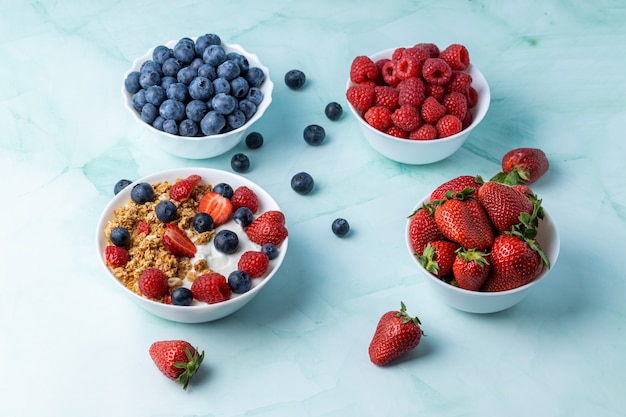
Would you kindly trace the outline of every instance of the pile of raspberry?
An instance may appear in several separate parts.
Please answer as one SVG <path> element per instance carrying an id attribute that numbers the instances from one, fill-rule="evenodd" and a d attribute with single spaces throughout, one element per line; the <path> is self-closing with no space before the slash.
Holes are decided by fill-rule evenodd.
<path id="1" fill-rule="evenodd" d="M 472 114 L 470 110 L 477 104 L 478 93 L 472 86 L 472 77 L 467 71 L 470 64 L 469 52 L 466 47 L 460 44 L 451 44 L 442 51 L 433 43 L 419 43 L 411 47 L 402 47 L 395 50 L 390 58 L 384 58 L 375 62 L 367 56 L 358 56 L 353 60 L 350 70 L 350 80 L 354 84 L 347 89 L 346 96 L 347 100 L 356 110 L 360 111 L 365 121 L 374 128 L 395 137 L 416 140 L 429 140 L 451 136 L 460 132 L 472 123 Z"/>

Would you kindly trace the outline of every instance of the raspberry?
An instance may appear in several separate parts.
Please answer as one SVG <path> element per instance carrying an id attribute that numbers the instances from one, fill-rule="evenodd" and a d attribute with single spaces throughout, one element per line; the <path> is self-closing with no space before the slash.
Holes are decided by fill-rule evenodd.
<path id="1" fill-rule="evenodd" d="M 461 121 L 462 121 L 462 128 L 464 129 L 468 127 L 472 122 L 473 120 L 473 116 L 470 110 L 468 109 L 465 114 Z"/>
<path id="2" fill-rule="evenodd" d="M 406 56 L 397 61 L 395 69 L 396 76 L 401 80 L 406 80 L 406 79 L 419 76 L 421 73 L 421 66 L 419 62 L 414 57 Z"/>
<path id="3" fill-rule="evenodd" d="M 470 61 L 469 53 L 466 47 L 460 44 L 452 44 L 440 52 L 439 57 L 440 58 L 447 62 L 450 67 L 455 70 L 464 70 L 468 68 Z"/>
<path id="4" fill-rule="evenodd" d="M 143 271 L 138 280 L 139 291 L 145 296 L 151 298 L 160 298 L 164 296 L 168 289 L 168 278 L 163 271 L 157 268 L 148 268 Z"/>
<path id="5" fill-rule="evenodd" d="M 373 106 L 382 106 L 387 108 L 392 111 L 398 107 L 398 103 L 399 93 L 397 89 L 393 87 L 387 86 L 378 86 L 374 88 L 375 96 Z"/>
<path id="6" fill-rule="evenodd" d="M 365 56 L 357 56 L 353 61 L 351 65 L 350 72 L 350 80 L 356 83 L 360 83 L 366 80 L 373 80 L 377 78 L 378 74 L 378 69 L 375 63 L 369 57 Z"/>
<path id="7" fill-rule="evenodd" d="M 455 116 L 460 119 L 463 119 L 467 111 L 467 101 L 465 95 L 457 92 L 453 92 L 444 96 L 441 102 L 446 108 L 446 112 Z"/>
<path id="8" fill-rule="evenodd" d="M 411 57 L 415 59 L 421 67 L 426 60 L 431 57 L 429 53 L 426 49 L 422 48 L 414 47 L 404 49 L 402 57 Z"/>
<path id="9" fill-rule="evenodd" d="M 397 62 L 392 60 L 386 62 L 383 66 L 381 73 L 384 81 L 386 83 L 390 86 L 394 86 L 400 82 L 400 78 L 396 75 L 396 68 Z"/>
<path id="10" fill-rule="evenodd" d="M 386 129 L 384 133 L 388 134 L 388 135 L 403 139 L 407 139 L 408 137 L 408 132 L 398 127 L 398 126 L 393 125 Z"/>
<path id="11" fill-rule="evenodd" d="M 450 80 L 445 88 L 447 92 L 457 92 L 461 93 L 466 94 L 473 80 L 470 74 L 460 71 L 453 71 Z"/>
<path id="12" fill-rule="evenodd" d="M 414 48 L 418 48 L 423 50 L 427 52 L 428 53 L 430 58 L 436 58 L 440 55 L 440 51 L 437 45 L 433 43 L 419 43 L 414 46 Z"/>
<path id="13" fill-rule="evenodd" d="M 346 96 L 347 100 L 353 107 L 359 111 L 364 112 L 370 108 L 374 100 L 375 93 L 373 87 L 366 85 L 356 85 L 354 86 L 350 86 L 346 92 Z"/>
<path id="14" fill-rule="evenodd" d="M 452 74 L 452 70 L 450 66 L 443 59 L 437 58 L 428 58 L 424 63 L 422 69 L 422 75 L 426 82 L 438 85 L 444 85 L 448 83 Z"/>
<path id="15" fill-rule="evenodd" d="M 269 263 L 269 259 L 265 253 L 258 251 L 245 251 L 241 256 L 237 266 L 239 270 L 246 272 L 251 278 L 257 278 L 262 276 L 266 271 L 268 267 Z"/>
<path id="16" fill-rule="evenodd" d="M 419 108 L 422 104 L 426 95 L 426 90 L 425 85 L 420 78 L 415 77 L 413 78 L 409 78 L 400 82 L 396 87 L 399 91 L 398 102 L 398 106 L 409 105 Z"/>
<path id="17" fill-rule="evenodd" d="M 421 123 L 421 120 L 419 112 L 415 107 L 408 105 L 403 105 L 394 111 L 392 115 L 392 120 L 394 125 L 403 130 L 409 132 L 414 130 L 418 128 Z"/>
<path id="18" fill-rule="evenodd" d="M 231 294 L 231 290 L 225 277 L 217 272 L 212 272 L 200 276 L 196 278 L 191 287 L 192 294 L 195 299 L 211 304 L 213 304 L 225 301 L 229 299 Z"/>
<path id="19" fill-rule="evenodd" d="M 446 107 L 438 102 L 435 98 L 431 97 L 427 97 L 424 102 L 421 109 L 421 113 L 422 119 L 424 123 L 433 124 L 437 123 L 438 120 L 445 115 L 446 111 Z"/>
<path id="20" fill-rule="evenodd" d="M 231 203 L 234 211 L 241 207 L 246 207 L 250 209 L 253 214 L 258 210 L 259 203 L 257 195 L 249 188 L 245 186 L 240 186 L 234 190 L 233 195 L 231 198 Z"/>
<path id="21" fill-rule="evenodd" d="M 128 262 L 129 256 L 128 251 L 124 248 L 116 246 L 107 246 L 105 249 L 105 258 L 107 263 L 112 267 L 120 267 L 124 265 Z"/>
<path id="22" fill-rule="evenodd" d="M 409 139 L 414 140 L 432 140 L 437 138 L 437 131 L 436 127 L 430 124 L 424 124 L 409 134 Z"/>
<path id="23" fill-rule="evenodd" d="M 426 84 L 425 87 L 426 93 L 426 97 L 430 97 L 429 96 L 434 98 L 439 102 L 442 100 L 445 94 L 445 89 L 443 86 L 432 84 Z"/>
<path id="24" fill-rule="evenodd" d="M 462 123 L 460 119 L 455 116 L 451 115 L 446 115 L 437 120 L 436 128 L 438 133 L 438 137 L 441 138 L 451 136 L 458 133 L 462 130 Z"/>
<path id="25" fill-rule="evenodd" d="M 477 104 L 478 98 L 478 93 L 474 88 L 470 86 L 466 95 L 467 104 L 468 108 L 472 108 Z"/>
<path id="26" fill-rule="evenodd" d="M 380 106 L 375 106 L 367 110 L 364 115 L 364 118 L 369 125 L 376 129 L 381 131 L 385 131 L 392 123 L 391 112 L 388 108 Z"/>
<path id="27" fill-rule="evenodd" d="M 140 234 L 144 233 L 142 234 L 148 235 L 150 232 L 150 224 L 146 222 L 140 221 L 139 221 L 137 225 L 137 232 Z"/>
<path id="28" fill-rule="evenodd" d="M 396 61 L 400 60 L 403 56 L 406 49 L 407 48 L 401 47 L 399 47 L 394 50 L 391 57 L 391 60 L 395 60 Z"/>

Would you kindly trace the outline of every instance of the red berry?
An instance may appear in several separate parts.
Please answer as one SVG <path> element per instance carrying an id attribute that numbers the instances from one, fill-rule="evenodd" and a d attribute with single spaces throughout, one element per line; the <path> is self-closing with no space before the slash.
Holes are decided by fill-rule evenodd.
<path id="1" fill-rule="evenodd" d="M 424 124 L 409 134 L 409 139 L 414 140 L 432 140 L 437 138 L 437 131 L 436 127 L 431 124 Z"/>
<path id="2" fill-rule="evenodd" d="M 468 105 L 468 108 L 474 108 L 478 101 L 478 92 L 471 86 L 470 86 L 467 93 L 466 97 Z"/>
<path id="3" fill-rule="evenodd" d="M 437 58 L 430 58 L 425 61 L 422 70 L 422 75 L 426 82 L 442 86 L 448 83 L 452 74 L 452 70 L 450 66 L 443 59 Z"/>
<path id="4" fill-rule="evenodd" d="M 463 70 L 467 69 L 470 63 L 470 59 L 468 50 L 464 45 L 458 44 L 452 44 L 439 53 L 439 57 L 445 61 L 452 69 L 457 70 Z"/>
<path id="5" fill-rule="evenodd" d="M 222 302 L 230 299 L 231 291 L 227 281 L 225 277 L 219 273 L 215 272 L 210 272 L 212 273 L 204 274 L 196 278 L 192 284 L 191 289 L 193 296 L 196 300 L 212 304 Z"/>
<path id="6" fill-rule="evenodd" d="M 445 87 L 440 85 L 433 84 L 427 83 L 429 84 L 425 84 L 426 96 L 427 97 L 432 97 L 436 99 L 439 103 L 442 100 L 445 94 Z"/>
<path id="7" fill-rule="evenodd" d="M 458 133 L 462 131 L 462 124 L 461 120 L 457 117 L 453 115 L 445 115 L 437 122 L 436 126 L 439 138 L 449 137 Z"/>
<path id="8" fill-rule="evenodd" d="M 214 226 L 215 227 L 225 223 L 229 220 L 233 210 L 231 200 L 216 192 L 212 191 L 205 194 L 201 199 L 198 205 L 198 212 L 204 212 L 208 214 L 212 217 Z"/>
<path id="9" fill-rule="evenodd" d="M 386 83 L 390 86 L 394 86 L 401 81 L 396 72 L 396 61 L 391 60 L 384 63 L 382 68 L 381 73 L 383 79 L 385 83 Z"/>
<path id="10" fill-rule="evenodd" d="M 473 120 L 473 116 L 470 110 L 468 109 L 462 120 L 462 129 L 464 129 L 471 125 L 471 124 Z"/>
<path id="11" fill-rule="evenodd" d="M 421 123 L 421 118 L 419 112 L 415 107 L 407 105 L 403 105 L 394 111 L 391 117 L 394 125 L 403 130 L 409 132 L 414 130 L 418 128 Z"/>
<path id="12" fill-rule="evenodd" d="M 432 43 L 419 43 L 414 46 L 414 48 L 418 48 L 423 50 L 427 52 L 428 53 L 430 58 L 436 58 L 440 55 L 440 50 L 436 44 Z"/>
<path id="13" fill-rule="evenodd" d="M 357 110 L 363 112 L 367 111 L 373 104 L 375 95 L 373 87 L 368 85 L 355 85 L 349 87 L 346 92 L 346 97 L 348 102 Z"/>
<path id="14" fill-rule="evenodd" d="M 458 92 L 463 94 L 467 94 L 468 90 L 471 86 L 473 80 L 470 74 L 465 72 L 459 71 L 453 71 L 449 82 L 445 87 L 447 93 L 454 92 Z"/>
<path id="15" fill-rule="evenodd" d="M 426 88 L 424 83 L 421 78 L 413 77 L 402 81 L 397 85 L 398 93 L 398 106 L 406 105 L 410 105 L 417 108 L 421 107 L 426 96 Z"/>
<path id="16" fill-rule="evenodd" d="M 445 115 L 446 111 L 446 107 L 438 102 L 435 98 L 431 97 L 427 97 L 424 101 L 422 106 L 421 111 L 422 120 L 426 123 L 431 124 L 435 124 L 439 119 Z"/>
<path id="17" fill-rule="evenodd" d="M 129 256 L 128 251 L 124 248 L 116 246 L 107 246 L 105 249 L 105 258 L 107 263 L 112 267 L 120 267 L 124 265 L 128 262 Z"/>
<path id="18" fill-rule="evenodd" d="M 137 225 L 137 230 L 139 234 L 143 234 L 148 235 L 150 232 L 150 224 L 146 222 L 140 221 L 139 221 Z"/>
<path id="19" fill-rule="evenodd" d="M 431 57 L 429 52 L 425 48 L 413 47 L 408 48 L 404 48 L 402 52 L 402 57 L 410 57 L 414 58 L 417 62 L 419 66 L 419 73 L 417 76 L 421 76 L 421 67 L 426 60 Z"/>
<path id="20" fill-rule="evenodd" d="M 164 296 L 168 289 L 168 278 L 163 271 L 157 268 L 148 268 L 143 271 L 139 278 L 138 283 L 141 294 L 150 298 L 160 298 Z"/>
<path id="21" fill-rule="evenodd" d="M 351 65 L 350 72 L 350 80 L 356 83 L 360 83 L 367 80 L 373 80 L 377 78 L 378 74 L 378 69 L 375 63 L 369 57 L 365 56 L 357 56 L 353 61 Z"/>
<path id="22" fill-rule="evenodd" d="M 462 120 L 465 116 L 467 111 L 467 101 L 465 95 L 457 92 L 453 92 L 444 96 L 441 102 L 446 108 L 446 112 L 453 115 Z"/>
<path id="23" fill-rule="evenodd" d="M 244 230 L 250 240 L 260 245 L 272 243 L 278 247 L 288 236 L 288 231 L 284 225 L 285 221 L 284 215 L 279 211 L 274 210 L 272 211 L 267 211 L 260 216 L 249 226 Z"/>
<path id="24" fill-rule="evenodd" d="M 378 130 L 383 131 L 387 129 L 392 123 L 391 112 L 388 108 L 380 106 L 375 106 L 377 107 L 372 107 L 365 112 L 364 118 L 369 125 Z"/>
<path id="25" fill-rule="evenodd" d="M 196 185 L 200 184 L 201 178 L 199 175 L 190 175 L 185 179 L 177 181 L 170 189 L 169 194 L 171 199 L 179 202 L 185 200 L 190 196 L 194 189 Z"/>
<path id="26" fill-rule="evenodd" d="M 186 390 L 190 380 L 196 373 L 202 362 L 204 357 L 204 351 L 200 353 L 188 342 L 181 340 L 167 340 L 154 342 L 149 349 L 149 354 L 152 359 L 159 370 L 168 378 L 183 384 L 183 389 Z"/>
<path id="27" fill-rule="evenodd" d="M 402 129 L 395 125 L 392 125 L 384 131 L 385 134 L 399 138 L 406 139 L 408 138 L 408 132 Z"/>
<path id="28" fill-rule="evenodd" d="M 252 278 L 257 278 L 262 276 L 266 272 L 269 265 L 269 260 L 266 254 L 262 252 L 258 251 L 247 251 L 242 254 L 238 263 L 237 268 L 245 272 Z"/>
<path id="29" fill-rule="evenodd" d="M 192 257 L 196 254 L 197 250 L 196 246 L 183 230 L 173 223 L 167 223 L 165 227 L 165 231 L 163 232 L 162 239 L 163 246 L 172 254 L 178 256 Z"/>
<path id="30" fill-rule="evenodd" d="M 375 95 L 374 102 L 373 106 L 382 106 L 387 108 L 392 111 L 398 107 L 399 97 L 399 92 L 396 88 L 388 86 L 378 86 L 374 88 Z"/>
<path id="31" fill-rule="evenodd" d="M 421 73 L 421 65 L 416 58 L 410 56 L 406 56 L 397 61 L 396 68 L 396 76 L 401 80 L 406 80 L 406 79 L 419 76 Z"/>
<path id="32" fill-rule="evenodd" d="M 250 209 L 253 214 L 257 212 L 259 204 L 258 198 L 254 191 L 249 188 L 245 186 L 241 186 L 234 190 L 233 195 L 231 198 L 231 202 L 233 207 L 233 211 L 234 211 L 241 207 L 246 207 Z"/>

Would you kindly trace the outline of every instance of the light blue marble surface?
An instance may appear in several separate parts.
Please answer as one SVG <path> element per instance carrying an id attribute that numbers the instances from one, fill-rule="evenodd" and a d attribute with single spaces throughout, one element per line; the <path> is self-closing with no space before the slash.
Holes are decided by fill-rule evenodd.
<path id="1" fill-rule="evenodd" d="M 626 383 L 626 275 L 624 265 L 626 225 L 625 123 L 626 7 L 620 0 L 495 2 L 479 1 L 205 1 L 153 2 L 142 0 L 110 1 L 47 0 L 3 3 L 0 8 L 0 172 L 3 180 L 0 313 L 0 400 L 4 416 L 437 416 L 624 416 Z M 257 298 L 233 316 L 208 324 L 184 326 L 155 318 L 128 301 L 103 272 L 94 249 L 94 226 L 117 181 L 184 165 L 228 169 L 231 154 L 247 151 L 253 167 L 245 176 L 265 187 L 286 211 L 290 233 L 289 253 L 280 272 Z M 562 241 L 560 259 L 546 280 L 518 306 L 492 316 L 464 314 L 434 300 L 403 245 L 405 219 L 416 202 L 436 185 L 459 174 L 495 174 L 502 154 L 519 146 L 542 147 L 551 161 L 550 171 L 533 187 L 558 223 Z M 261 149 L 249 152 L 244 145 L 214 160 L 190 161 L 167 155 L 151 145 L 148 134 L 125 112 L 120 93 L 122 76 L 136 56 L 164 41 L 213 32 L 258 54 L 276 81 L 274 100 L 264 118 L 255 127 L 267 140 Z M 417 42 L 464 43 L 491 85 L 492 102 L 489 114 L 458 153 L 443 162 L 427 166 L 406 166 L 382 158 L 366 144 L 355 121 L 347 113 L 338 123 L 326 120 L 322 109 L 331 100 L 346 104 L 343 91 L 352 57 Z M 402 301 L 421 318 L 426 335 L 419 347 L 393 366 L 381 369 L 368 362 L 367 347 L 379 316 Z M 184 338 L 206 350 L 205 365 L 187 392 L 158 374 L 146 351 L 153 340 Z M 308 171 L 316 178 L 317 190 L 310 196 L 296 195 L 288 183 L 297 171 Z M 303 127 L 314 122 L 325 126 L 329 137 L 323 146 L 311 148 L 301 138 Z M 285 71 L 301 68 L 309 78 L 302 91 L 291 91 L 281 82 Z M 333 218 L 346 217 L 354 229 L 349 238 L 339 240 L 329 232 Z"/>

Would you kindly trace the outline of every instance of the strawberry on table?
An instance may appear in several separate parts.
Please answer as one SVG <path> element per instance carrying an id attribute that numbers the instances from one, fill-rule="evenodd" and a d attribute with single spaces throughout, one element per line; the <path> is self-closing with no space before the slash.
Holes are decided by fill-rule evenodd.
<path id="1" fill-rule="evenodd" d="M 195 245 L 183 230 L 174 224 L 170 223 L 165 224 L 166 229 L 162 236 L 162 242 L 165 248 L 173 254 L 177 256 L 185 256 L 191 258 L 196 254 L 197 249 Z"/>
<path id="2" fill-rule="evenodd" d="M 183 389 L 186 390 L 190 380 L 197 372 L 204 358 L 204 351 L 198 354 L 198 349 L 194 348 L 190 343 L 183 340 L 166 340 L 154 342 L 150 347 L 149 352 L 150 356 L 161 373 L 170 379 L 183 384 Z"/>
<path id="3" fill-rule="evenodd" d="M 407 314 L 405 305 L 402 301 L 400 311 L 389 311 L 382 316 L 379 321 L 372 339 L 370 343 L 368 351 L 371 362 L 377 365 L 382 366 L 403 355 L 417 347 L 421 339 L 423 333 L 420 327 L 421 323 L 417 317 L 411 317 Z"/>
<path id="4" fill-rule="evenodd" d="M 179 202 L 185 200 L 189 198 L 195 187 L 195 186 L 199 184 L 202 178 L 198 175 L 193 174 L 184 179 L 177 181 L 170 189 L 169 194 L 171 199 Z"/>
<path id="5" fill-rule="evenodd" d="M 222 224 L 226 223 L 229 219 L 233 212 L 233 207 L 230 199 L 214 191 L 210 191 L 202 197 L 198 205 L 198 212 L 203 212 L 209 214 L 212 218 L 214 227 L 217 227 Z"/>
<path id="6" fill-rule="evenodd" d="M 459 248 L 452 269 L 453 274 L 459 288 L 475 291 L 479 291 L 488 276 L 490 269 L 489 254 L 472 249 Z"/>
<path id="7" fill-rule="evenodd" d="M 502 157 L 502 171 L 491 178 L 491 180 L 511 185 L 522 184 L 530 184 L 534 182 L 544 174 L 549 169 L 549 162 L 545 153 L 541 149 L 535 148 L 518 148 L 509 151 Z"/>

